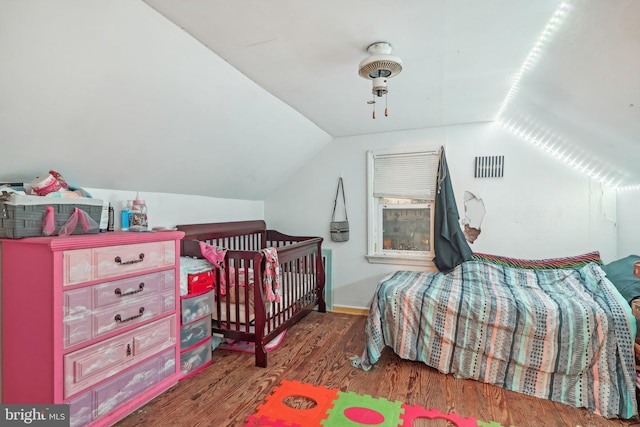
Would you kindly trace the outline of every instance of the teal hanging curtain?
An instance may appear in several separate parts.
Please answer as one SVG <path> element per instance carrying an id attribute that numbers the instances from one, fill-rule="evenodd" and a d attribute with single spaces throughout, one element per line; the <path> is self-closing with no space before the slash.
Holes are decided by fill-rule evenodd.
<path id="1" fill-rule="evenodd" d="M 433 260 L 436 266 L 441 272 L 446 273 L 450 271 L 457 265 L 472 258 L 472 252 L 465 238 L 459 223 L 459 216 L 445 155 L 443 146 L 440 152 L 435 200 L 434 237 L 433 241 L 434 245 L 435 257 Z"/>

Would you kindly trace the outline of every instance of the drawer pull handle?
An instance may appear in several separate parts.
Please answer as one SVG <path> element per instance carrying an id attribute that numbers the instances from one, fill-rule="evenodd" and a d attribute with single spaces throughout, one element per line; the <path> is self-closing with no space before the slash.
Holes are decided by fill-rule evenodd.
<path id="1" fill-rule="evenodd" d="M 132 344 L 127 344 L 127 348 L 126 355 L 129 356 L 132 354 L 131 345 Z"/>
<path id="2" fill-rule="evenodd" d="M 124 265 L 133 264 L 138 263 L 143 261 L 145 256 L 144 253 L 140 253 L 138 259 L 131 260 L 129 261 L 125 261 L 123 262 L 120 256 L 117 256 L 114 260 L 117 264 Z"/>
<path id="3" fill-rule="evenodd" d="M 121 315 L 119 314 L 118 313 L 115 317 L 115 321 L 119 323 L 123 323 L 138 318 L 142 316 L 145 310 L 144 307 L 140 307 L 138 315 L 135 315 L 125 319 L 122 319 Z"/>
<path id="4" fill-rule="evenodd" d="M 130 291 L 123 294 L 120 288 L 116 288 L 114 292 L 115 292 L 115 294 L 120 296 L 121 297 L 122 297 L 135 294 L 143 291 L 145 286 L 143 282 L 142 281 L 139 285 L 139 288 L 136 290 Z"/>

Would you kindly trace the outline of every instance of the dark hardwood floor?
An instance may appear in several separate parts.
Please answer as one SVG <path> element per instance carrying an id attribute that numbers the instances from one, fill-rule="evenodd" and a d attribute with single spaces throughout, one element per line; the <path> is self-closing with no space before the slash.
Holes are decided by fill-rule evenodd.
<path id="1" fill-rule="evenodd" d="M 638 420 L 608 420 L 587 411 L 505 390 L 471 380 L 458 380 L 449 375 L 444 375 L 421 363 L 402 360 L 387 348 L 382 358 L 370 372 L 351 367 L 349 357 L 361 354 L 365 341 L 364 328 L 366 317 L 346 314 L 313 312 L 288 331 L 281 345 L 268 355 L 268 368 L 255 368 L 253 354 L 218 350 L 213 351 L 213 364 L 197 375 L 181 382 L 116 424 L 117 427 L 149 426 L 206 426 L 219 427 L 244 425 L 247 419 L 282 380 L 297 381 L 399 401 L 428 408 L 436 408 L 443 412 L 454 412 L 464 417 L 474 417 L 484 421 L 495 421 L 505 426 L 617 426 L 640 425 Z M 440 426 L 452 426 L 444 420 L 421 420 L 413 427 Z"/>

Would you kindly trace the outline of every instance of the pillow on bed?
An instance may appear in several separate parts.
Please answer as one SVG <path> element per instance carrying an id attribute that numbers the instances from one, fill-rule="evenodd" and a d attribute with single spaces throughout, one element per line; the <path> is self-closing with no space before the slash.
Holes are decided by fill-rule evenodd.
<path id="1" fill-rule="evenodd" d="M 472 254 L 472 260 L 488 262 L 510 267 L 532 269 L 573 269 L 582 267 L 591 262 L 595 262 L 601 265 L 602 261 L 598 250 L 584 254 L 570 257 L 543 259 L 536 260 L 520 259 L 494 255 L 479 253 Z"/>
<path id="2" fill-rule="evenodd" d="M 640 278 L 634 276 L 633 271 L 633 266 L 635 262 L 640 261 L 640 256 L 636 255 L 630 255 L 626 257 L 607 264 L 602 267 L 607 277 L 614 285 L 622 295 L 630 304 L 633 299 L 640 298 Z"/>

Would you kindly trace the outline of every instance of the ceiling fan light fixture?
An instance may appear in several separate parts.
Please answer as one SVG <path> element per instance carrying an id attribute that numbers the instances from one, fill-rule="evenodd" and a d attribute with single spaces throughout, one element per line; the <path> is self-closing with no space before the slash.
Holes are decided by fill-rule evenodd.
<path id="1" fill-rule="evenodd" d="M 391 55 L 392 47 L 390 43 L 386 42 L 377 42 L 368 46 L 367 51 L 371 55 L 360 62 L 358 72 L 360 76 L 366 79 L 372 80 L 372 93 L 374 97 L 373 101 L 368 101 L 369 104 L 373 104 L 373 111 L 372 118 L 376 119 L 375 110 L 375 97 L 380 97 L 385 96 L 385 116 L 388 116 L 388 109 L 386 106 L 386 96 L 388 92 L 387 83 L 389 78 L 394 77 L 402 71 L 402 62 L 400 58 Z"/>
<path id="2" fill-rule="evenodd" d="M 359 75 L 364 78 L 372 80 L 379 77 L 384 77 L 391 78 L 398 74 L 402 71 L 402 61 L 400 58 L 390 55 L 392 48 L 391 44 L 384 42 L 377 42 L 368 46 L 367 50 L 370 54 L 370 56 L 362 60 L 359 65 Z"/>

